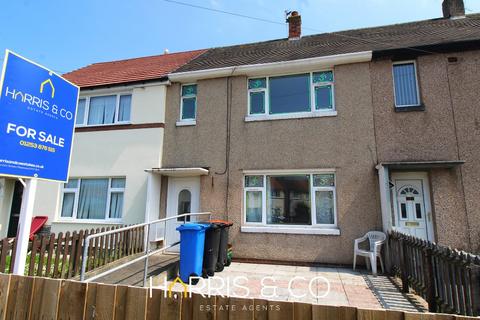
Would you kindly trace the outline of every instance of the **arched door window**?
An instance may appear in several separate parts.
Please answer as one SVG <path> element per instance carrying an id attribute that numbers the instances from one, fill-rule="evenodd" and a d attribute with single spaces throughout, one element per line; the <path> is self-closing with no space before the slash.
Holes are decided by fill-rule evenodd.
<path id="1" fill-rule="evenodd" d="M 179 215 L 187 213 L 191 213 L 191 193 L 188 189 L 184 189 L 179 192 L 178 199 L 178 207 L 177 214 Z M 178 221 L 190 221 L 190 216 L 185 217 L 187 218 L 178 218 Z"/>
<path id="2" fill-rule="evenodd" d="M 413 186 L 406 186 L 399 190 L 398 200 L 400 208 L 400 218 L 406 220 L 413 220 L 415 219 L 420 220 L 424 218 L 423 198 L 419 191 Z"/>

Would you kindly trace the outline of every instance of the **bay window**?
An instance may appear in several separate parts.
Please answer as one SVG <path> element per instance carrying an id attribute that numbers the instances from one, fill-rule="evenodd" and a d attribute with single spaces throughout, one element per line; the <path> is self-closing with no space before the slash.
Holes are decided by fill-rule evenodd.
<path id="1" fill-rule="evenodd" d="M 334 99 L 334 75 L 332 70 L 318 72 L 281 76 L 277 76 L 248 79 L 248 113 L 247 120 L 264 119 L 287 118 L 329 115 L 333 115 L 335 110 Z"/>
<path id="2" fill-rule="evenodd" d="M 283 174 L 267 174 L 244 175 L 244 209 L 246 225 L 254 225 L 277 226 L 286 225 L 295 226 L 332 227 L 336 226 L 336 212 L 335 177 L 334 173 L 328 172 Z"/>
<path id="3" fill-rule="evenodd" d="M 100 220 L 121 219 L 123 210 L 125 186 L 125 178 L 71 178 L 63 187 L 63 192 L 61 214 L 61 219 L 71 219 L 75 220 L 82 219 Z"/>
<path id="4" fill-rule="evenodd" d="M 112 95 L 93 96 L 80 98 L 78 102 L 76 120 L 76 126 L 91 126 L 106 125 L 126 123 L 130 122 L 132 94 L 114 94 Z"/>

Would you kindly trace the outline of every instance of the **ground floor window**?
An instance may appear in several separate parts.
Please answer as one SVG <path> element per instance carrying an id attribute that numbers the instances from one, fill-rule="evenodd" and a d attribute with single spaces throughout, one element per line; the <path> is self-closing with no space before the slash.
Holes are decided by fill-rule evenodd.
<path id="1" fill-rule="evenodd" d="M 244 182 L 244 208 L 246 224 L 281 225 L 336 226 L 336 212 L 335 173 L 321 173 L 270 174 L 245 175 Z"/>
<path id="2" fill-rule="evenodd" d="M 63 185 L 61 215 L 62 219 L 92 219 L 96 220 L 117 219 L 121 219 L 123 211 L 125 184 L 127 179 L 114 177 L 116 178 L 70 178 L 68 182 Z"/>

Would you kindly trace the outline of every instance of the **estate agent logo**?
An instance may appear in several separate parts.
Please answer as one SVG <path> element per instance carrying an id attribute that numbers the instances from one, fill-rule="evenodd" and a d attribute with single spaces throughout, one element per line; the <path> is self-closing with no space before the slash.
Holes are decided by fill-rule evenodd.
<path id="1" fill-rule="evenodd" d="M 47 84 L 49 84 L 51 88 L 51 97 L 53 100 L 55 93 L 55 89 L 53 84 L 51 80 L 52 79 L 48 79 L 44 81 L 41 84 L 40 89 L 40 93 L 43 93 L 44 87 Z"/>
<path id="2" fill-rule="evenodd" d="M 177 276 L 175 280 L 171 283 L 168 286 L 168 297 L 171 298 L 172 298 L 172 290 L 176 283 L 179 283 L 183 288 L 183 294 L 184 298 L 187 298 L 188 296 L 188 285 L 183 282 L 180 277 Z"/>

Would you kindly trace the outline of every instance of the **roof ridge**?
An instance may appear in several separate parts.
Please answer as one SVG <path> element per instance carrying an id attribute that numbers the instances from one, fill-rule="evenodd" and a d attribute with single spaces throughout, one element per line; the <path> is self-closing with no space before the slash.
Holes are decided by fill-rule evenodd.
<path id="1" fill-rule="evenodd" d="M 364 27 L 348 29 L 335 31 L 323 32 L 315 33 L 300 37 L 302 39 L 319 36 L 319 35 L 334 34 L 348 33 L 349 32 L 366 30 L 377 29 L 399 26 L 404 26 L 421 23 L 437 21 L 443 20 L 448 21 L 452 20 L 448 18 L 438 17 L 440 18 L 435 18 L 403 22 L 381 25 L 369 27 Z M 262 41 L 253 42 L 236 44 L 208 48 L 205 50 L 220 49 L 227 49 L 232 47 L 252 45 L 263 44 L 279 41 L 284 41 L 288 39 L 288 37 L 280 38 Z M 480 17 L 480 13 L 475 13 L 466 15 L 466 18 L 475 18 Z"/>

